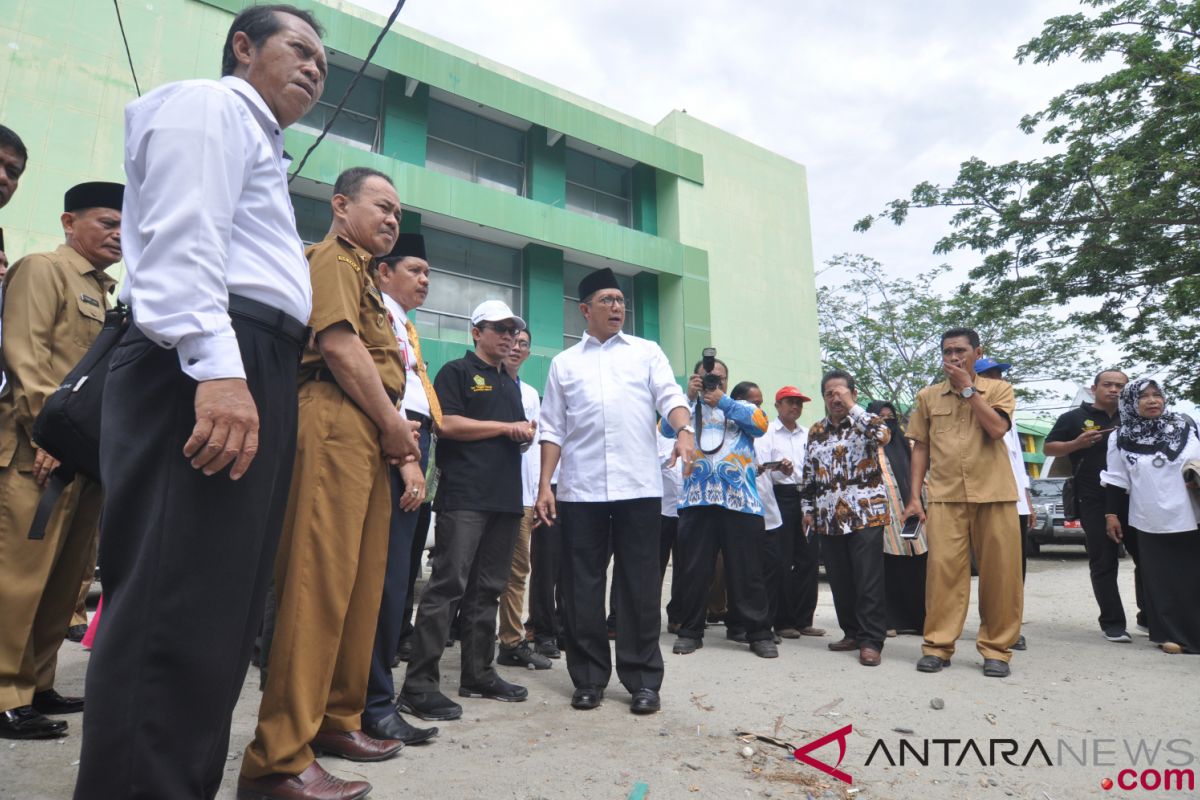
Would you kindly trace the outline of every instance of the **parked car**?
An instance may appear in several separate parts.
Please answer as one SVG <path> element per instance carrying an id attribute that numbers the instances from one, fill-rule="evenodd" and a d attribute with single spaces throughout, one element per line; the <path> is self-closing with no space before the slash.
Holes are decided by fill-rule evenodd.
<path id="1" fill-rule="evenodd" d="M 1078 520 L 1065 520 L 1064 513 L 1062 491 L 1066 478 L 1031 478 L 1030 494 L 1038 516 L 1038 526 L 1027 533 L 1028 549 L 1029 554 L 1037 554 L 1042 544 L 1086 544 L 1084 532 Z"/>

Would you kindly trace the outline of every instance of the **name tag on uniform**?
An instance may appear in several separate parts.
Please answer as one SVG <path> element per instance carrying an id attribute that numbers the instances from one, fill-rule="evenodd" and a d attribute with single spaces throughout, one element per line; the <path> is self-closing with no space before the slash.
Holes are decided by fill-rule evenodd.
<path id="1" fill-rule="evenodd" d="M 101 303 L 96 299 L 89 296 L 85 294 L 81 294 L 80 297 L 81 301 L 91 306 L 100 307 Z"/>

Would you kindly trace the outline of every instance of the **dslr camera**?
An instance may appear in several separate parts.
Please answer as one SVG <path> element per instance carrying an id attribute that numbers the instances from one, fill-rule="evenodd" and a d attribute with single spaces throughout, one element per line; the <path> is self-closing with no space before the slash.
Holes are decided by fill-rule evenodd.
<path id="1" fill-rule="evenodd" d="M 716 349 L 712 347 L 702 349 L 702 385 L 703 391 L 707 392 L 720 387 L 721 377 L 714 373 L 716 362 Z"/>

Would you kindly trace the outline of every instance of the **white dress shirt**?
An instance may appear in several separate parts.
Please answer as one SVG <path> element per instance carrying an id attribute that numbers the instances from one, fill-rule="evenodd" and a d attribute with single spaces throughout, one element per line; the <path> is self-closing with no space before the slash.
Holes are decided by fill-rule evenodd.
<path id="1" fill-rule="evenodd" d="M 675 439 L 665 437 L 656 427 L 656 434 L 663 489 L 661 509 L 661 516 L 677 518 L 679 512 L 678 505 L 682 490 L 683 477 L 682 472 L 682 459 L 677 459 L 673 467 L 667 467 L 674 452 Z"/>
<path id="2" fill-rule="evenodd" d="M 523 451 L 521 465 L 523 506 L 529 508 L 535 506 L 540 478 L 540 447 L 532 446 Z M 526 420 L 534 422 L 538 421 L 540 410 L 540 399 L 535 388 L 518 377 L 517 383 L 521 393 L 522 404 Z"/>
<path id="3" fill-rule="evenodd" d="M 127 275 L 120 298 L 131 305 L 134 321 L 149 339 L 164 347 L 177 349 L 182 371 L 198 381 L 246 376 L 227 308 L 230 293 L 263 303 L 303 323 L 311 315 L 311 281 L 287 187 L 282 130 L 260 96 L 246 81 L 228 75 L 219 81 L 189 80 L 165 85 L 126 106 L 125 187 L 122 220 L 122 246 Z"/>
<path id="4" fill-rule="evenodd" d="M 665 417 L 675 408 L 688 408 L 687 398 L 676 383 L 667 356 L 656 343 L 619 332 L 603 343 L 587 333 L 579 343 L 553 357 L 541 409 L 539 441 L 561 446 L 561 465 L 557 499 L 570 502 L 603 502 L 663 496 L 663 489 L 655 433 L 655 409 Z"/>
<path id="5" fill-rule="evenodd" d="M 401 354 L 401 359 L 406 371 L 405 389 L 401 404 L 401 410 L 418 413 L 431 418 L 431 409 L 424 385 L 417 370 L 417 359 L 408 337 L 408 332 L 405 323 L 407 316 L 403 307 L 387 294 L 381 292 L 384 304 L 392 316 L 392 325 Z"/>
<path id="6" fill-rule="evenodd" d="M 1115 486 L 1125 489 L 1129 495 L 1129 524 L 1140 532 L 1150 534 L 1194 531 L 1200 523 L 1200 504 L 1186 487 L 1182 474 L 1183 465 L 1189 460 L 1200 458 L 1200 442 L 1195 431 L 1189 431 L 1187 441 L 1181 453 L 1173 460 L 1168 460 L 1162 455 L 1127 452 L 1119 449 L 1117 431 L 1108 436 L 1107 467 L 1100 475 L 1101 484 L 1108 486 Z M 1160 465 L 1155 467 L 1156 456 Z"/>
<path id="7" fill-rule="evenodd" d="M 1017 489 L 1017 511 L 1019 515 L 1030 515 L 1030 508 L 1028 502 L 1028 490 L 1030 486 L 1030 482 L 1023 457 L 1016 423 L 1014 420 L 1005 435 L 1005 442 Z"/>
<path id="8" fill-rule="evenodd" d="M 776 459 L 770 458 L 770 445 L 765 441 L 766 436 L 754 439 L 755 455 L 756 485 L 763 508 L 764 520 L 764 530 L 769 531 L 781 527 L 783 523 L 777 500 L 773 491 L 773 475 L 780 474 L 773 470 L 763 470 L 760 465 Z"/>
<path id="9" fill-rule="evenodd" d="M 785 475 L 782 471 L 769 470 L 770 483 L 776 485 L 798 485 L 801 480 L 801 474 L 807 440 L 807 428 L 797 423 L 795 430 L 790 430 L 777 418 L 771 422 L 766 433 L 756 441 L 756 451 L 763 463 L 774 461 L 789 460 L 795 466 L 792 475 Z"/>

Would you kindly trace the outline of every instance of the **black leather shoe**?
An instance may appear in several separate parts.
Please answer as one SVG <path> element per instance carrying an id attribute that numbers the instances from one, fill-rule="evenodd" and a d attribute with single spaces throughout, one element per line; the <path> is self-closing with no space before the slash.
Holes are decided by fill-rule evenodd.
<path id="1" fill-rule="evenodd" d="M 762 658 L 776 658 L 779 654 L 777 645 L 771 638 L 764 640 L 758 640 L 749 643 L 751 652 Z"/>
<path id="2" fill-rule="evenodd" d="M 64 697 L 55 690 L 51 689 L 41 692 L 36 692 L 33 697 L 32 708 L 39 713 L 49 715 L 57 715 L 83 712 L 85 702 L 83 697 Z"/>
<path id="3" fill-rule="evenodd" d="M 1012 649 L 1019 651 L 1024 651 L 1028 648 L 1025 637 L 1022 633 L 1018 638 L 1017 642 L 1012 645 Z"/>
<path id="4" fill-rule="evenodd" d="M 579 710 L 588 710 L 598 708 L 603 700 L 604 690 L 598 687 L 585 685 L 578 688 L 574 691 L 571 702 L 572 707 Z"/>
<path id="5" fill-rule="evenodd" d="M 988 677 L 999 677 L 1001 678 L 1010 676 L 1010 668 L 1008 663 L 999 659 L 984 659 L 983 670 L 983 674 Z"/>
<path id="6" fill-rule="evenodd" d="M 24 706 L 0 712 L 0 738 L 17 739 L 39 739 L 58 738 L 67 735 L 67 721 L 51 720 L 37 711 L 31 706 Z"/>
<path id="7" fill-rule="evenodd" d="M 633 694 L 633 699 L 631 707 L 631 712 L 635 714 L 650 714 L 658 712 L 661 708 L 659 693 L 655 690 L 646 688 L 636 690 Z"/>
<path id="8" fill-rule="evenodd" d="M 945 660 L 933 655 L 925 655 L 916 663 L 916 670 L 927 673 L 935 673 L 941 671 L 942 669 L 951 665 L 950 660 Z"/>
<path id="9" fill-rule="evenodd" d="M 461 685 L 458 692 L 461 697 L 493 699 L 504 702 L 520 702 L 526 700 L 529 694 L 525 687 L 510 683 L 496 676 L 486 685 L 473 686 Z"/>
<path id="10" fill-rule="evenodd" d="M 374 722 L 363 721 L 363 732 L 376 739 L 387 740 L 398 740 L 409 746 L 426 742 L 436 736 L 440 730 L 436 727 L 426 728 L 418 728 L 405 721 L 397 712 Z"/>
<path id="11" fill-rule="evenodd" d="M 557 643 L 552 639 L 539 641 L 535 645 L 535 652 L 548 658 L 553 659 L 557 659 L 561 658 L 561 650 Z"/>
<path id="12" fill-rule="evenodd" d="M 421 693 L 403 691 L 397 697 L 396 704 L 399 710 L 428 721 L 442 721 L 459 719 L 462 715 L 462 707 L 438 691 Z"/>
<path id="13" fill-rule="evenodd" d="M 703 647 L 703 640 L 682 636 L 678 636 L 671 651 L 675 654 L 691 654 Z"/>
<path id="14" fill-rule="evenodd" d="M 68 627 L 65 638 L 70 641 L 76 643 L 81 642 L 86 634 L 88 626 L 85 624 L 79 624 Z"/>

